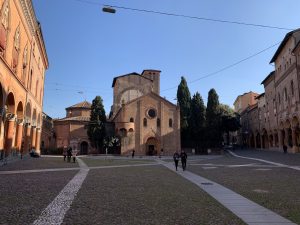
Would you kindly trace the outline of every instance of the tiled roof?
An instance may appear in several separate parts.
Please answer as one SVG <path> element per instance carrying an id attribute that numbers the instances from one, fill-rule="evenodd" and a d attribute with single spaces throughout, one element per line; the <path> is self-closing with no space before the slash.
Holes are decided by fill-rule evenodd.
<path id="1" fill-rule="evenodd" d="M 91 108 L 91 106 L 92 104 L 86 101 L 82 101 L 84 102 L 81 102 L 67 108 L 67 109 L 74 108 Z"/>
<path id="2" fill-rule="evenodd" d="M 67 117 L 60 119 L 55 120 L 57 121 L 90 121 L 90 117 L 86 116 L 78 116 L 74 117 Z"/>

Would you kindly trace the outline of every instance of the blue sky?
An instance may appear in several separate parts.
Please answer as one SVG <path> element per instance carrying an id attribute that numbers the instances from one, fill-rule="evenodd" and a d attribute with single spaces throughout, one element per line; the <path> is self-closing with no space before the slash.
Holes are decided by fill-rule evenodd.
<path id="1" fill-rule="evenodd" d="M 279 0 L 228 0 L 224 1 L 216 0 L 190 0 L 186 1 L 178 0 L 130 0 L 126 1 L 116 0 L 87 0 L 97 4 L 89 4 L 74 0 L 33 0 L 36 14 L 42 25 L 50 66 L 46 73 L 44 103 L 44 111 L 53 118 L 65 117 L 65 108 L 86 99 L 91 102 L 96 95 L 100 95 L 103 99 L 106 113 L 109 113 L 113 98 L 111 85 L 114 77 L 132 72 L 140 73 L 145 69 L 154 69 L 161 70 L 161 95 L 175 103 L 176 91 L 182 75 L 190 82 L 223 68 L 281 41 L 288 31 L 284 30 L 229 24 L 175 17 L 117 9 L 116 14 L 102 13 L 102 4 L 113 5 L 217 19 L 268 25 L 294 29 L 299 27 L 299 17 L 300 0 L 283 1 Z M 263 92 L 261 82 L 275 66 L 268 64 L 276 50 L 277 46 L 261 54 L 225 71 L 213 76 L 188 84 L 192 95 L 198 90 L 206 103 L 209 88 L 215 88 L 219 96 L 220 102 L 231 106 L 238 95 L 250 91 Z"/>

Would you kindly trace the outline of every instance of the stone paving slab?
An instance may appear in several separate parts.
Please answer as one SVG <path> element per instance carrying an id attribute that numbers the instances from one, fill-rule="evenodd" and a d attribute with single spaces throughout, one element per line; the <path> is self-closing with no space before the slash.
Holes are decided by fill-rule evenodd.
<path id="1" fill-rule="evenodd" d="M 188 171 L 178 171 L 177 174 L 196 184 L 214 198 L 240 218 L 248 224 L 276 224 L 274 223 L 281 224 L 290 225 L 294 224 L 294 223 L 263 207 L 221 185 L 202 177 Z M 174 169 L 174 165 L 171 163 L 167 163 L 160 161 L 162 165 L 166 167 L 175 172 Z"/>

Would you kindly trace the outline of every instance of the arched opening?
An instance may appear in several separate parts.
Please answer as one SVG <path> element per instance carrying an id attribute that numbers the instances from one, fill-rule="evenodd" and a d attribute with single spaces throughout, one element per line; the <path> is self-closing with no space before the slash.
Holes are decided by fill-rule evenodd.
<path id="1" fill-rule="evenodd" d="M 279 147 L 279 143 L 278 132 L 276 131 L 274 132 L 275 146 L 278 147 Z"/>
<path id="2" fill-rule="evenodd" d="M 19 102 L 17 108 L 17 119 L 23 119 L 24 114 L 23 111 L 23 103 L 21 102 Z"/>
<path id="3" fill-rule="evenodd" d="M 36 114 L 36 109 L 33 110 L 32 121 L 32 126 L 36 126 L 37 124 L 37 114 L 36 116 L 37 112 Z"/>
<path id="4" fill-rule="evenodd" d="M 169 119 L 169 126 L 170 128 L 173 127 L 173 123 L 172 119 Z"/>
<path id="5" fill-rule="evenodd" d="M 156 138 L 152 137 L 151 137 L 147 139 L 146 146 L 146 155 L 157 155 L 158 147 L 158 142 Z"/>
<path id="6" fill-rule="evenodd" d="M 273 144 L 273 135 L 271 135 L 273 134 L 269 135 L 269 145 L 270 147 L 274 147 Z"/>
<path id="7" fill-rule="evenodd" d="M 80 155 L 87 155 L 88 153 L 88 143 L 86 141 L 82 141 L 84 142 L 81 142 L 80 147 Z"/>
<path id="8" fill-rule="evenodd" d="M 8 97 L 7 95 L 6 104 L 7 112 L 5 113 L 7 113 L 15 114 L 15 99 L 13 93 L 9 93 Z"/>
<path id="9" fill-rule="evenodd" d="M 25 117 L 25 122 L 27 123 L 31 123 L 31 107 L 29 101 L 26 106 Z"/>
<path id="10" fill-rule="evenodd" d="M 127 130 L 125 128 L 121 128 L 120 131 L 120 136 L 122 137 L 126 137 L 127 135 Z"/>
<path id="11" fill-rule="evenodd" d="M 134 118 L 131 117 L 130 120 L 130 122 L 134 122 Z"/>
<path id="12" fill-rule="evenodd" d="M 134 132 L 133 128 L 130 128 L 128 132 Z"/>
<path id="13" fill-rule="evenodd" d="M 269 147 L 268 144 L 269 143 L 268 139 L 268 135 L 266 130 L 264 128 L 263 130 L 262 134 L 263 132 L 262 139 L 262 148 L 268 148 Z"/>
<path id="14" fill-rule="evenodd" d="M 255 147 L 254 139 L 254 135 L 252 133 L 250 136 L 250 147 L 253 148 Z"/>

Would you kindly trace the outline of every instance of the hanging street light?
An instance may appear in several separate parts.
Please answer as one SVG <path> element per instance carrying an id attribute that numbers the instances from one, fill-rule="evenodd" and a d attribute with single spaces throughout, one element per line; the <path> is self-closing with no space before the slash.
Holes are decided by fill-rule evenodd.
<path id="1" fill-rule="evenodd" d="M 102 8 L 102 11 L 108 13 L 116 13 L 116 10 L 113 8 L 109 6 L 106 6 Z"/>

